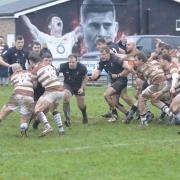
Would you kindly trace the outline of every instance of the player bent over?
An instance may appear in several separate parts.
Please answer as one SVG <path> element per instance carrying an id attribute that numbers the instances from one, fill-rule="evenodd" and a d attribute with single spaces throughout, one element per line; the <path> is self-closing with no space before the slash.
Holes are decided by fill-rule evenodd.
<path id="1" fill-rule="evenodd" d="M 48 122 L 48 120 L 45 114 L 49 111 L 53 114 L 53 118 L 59 130 L 59 134 L 63 134 L 64 130 L 60 114 L 56 109 L 59 104 L 60 101 L 64 95 L 64 89 L 59 80 L 56 74 L 56 70 L 55 69 L 52 65 L 52 55 L 48 53 L 42 54 L 42 59 L 39 63 L 39 58 L 36 54 L 32 53 L 29 57 L 30 63 L 33 68 L 32 74 L 33 78 L 34 81 L 38 81 L 45 89 L 45 91 L 43 95 L 39 98 L 35 106 L 35 115 L 37 115 L 40 120 L 45 124 L 45 128 L 39 136 L 43 136 L 53 131 L 52 130 L 52 129 Z"/>
<path id="2" fill-rule="evenodd" d="M 173 123 L 173 117 L 174 117 L 173 113 L 170 109 L 166 104 L 166 103 L 170 103 L 170 93 L 166 90 L 170 88 L 169 87 L 166 82 L 166 79 L 165 74 L 161 66 L 158 61 L 155 60 L 151 61 L 147 61 L 146 57 L 141 53 L 140 53 L 135 56 L 135 67 L 137 74 L 141 75 L 143 79 L 147 80 L 149 82 L 149 86 L 145 89 L 142 92 L 139 96 L 138 101 L 138 109 L 140 113 L 141 124 L 144 125 L 148 125 L 147 114 L 147 110 L 145 105 L 145 101 L 148 97 L 149 98 L 151 99 L 151 103 L 161 110 L 166 113 L 169 118 L 169 123 Z M 163 93 L 161 97 L 156 97 L 155 95 L 158 91 L 162 90 L 162 92 L 166 92 L 168 93 Z"/>
<path id="3" fill-rule="evenodd" d="M 11 66 L 12 68 L 13 73 L 11 77 L 11 82 L 13 85 L 14 89 L 12 94 L 7 104 L 3 106 L 3 107 L 0 112 L 0 121 L 4 120 L 6 116 L 16 109 L 18 108 L 20 109 L 21 119 L 20 125 L 21 135 L 23 137 L 27 136 L 27 131 L 29 122 L 31 117 L 33 113 L 34 108 L 34 104 L 33 93 L 34 95 L 32 79 L 31 77 L 31 73 L 22 69 L 22 67 L 17 63 L 16 63 Z"/>

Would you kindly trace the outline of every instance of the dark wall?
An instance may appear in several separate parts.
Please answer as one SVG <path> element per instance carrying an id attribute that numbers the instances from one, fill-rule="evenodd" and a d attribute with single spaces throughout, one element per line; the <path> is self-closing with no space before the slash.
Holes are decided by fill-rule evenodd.
<path id="1" fill-rule="evenodd" d="M 179 19 L 180 19 L 180 3 L 175 2 L 171 0 L 144 0 L 142 1 L 143 11 L 143 21 L 142 34 L 146 34 L 148 30 L 147 27 L 147 11 L 149 8 L 149 34 L 165 34 L 176 35 L 180 35 L 180 31 L 176 31 L 176 20 Z"/>

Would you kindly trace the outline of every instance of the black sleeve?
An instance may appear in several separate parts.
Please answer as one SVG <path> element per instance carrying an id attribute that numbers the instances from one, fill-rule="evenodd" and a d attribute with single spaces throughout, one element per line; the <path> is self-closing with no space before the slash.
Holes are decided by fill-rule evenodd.
<path id="1" fill-rule="evenodd" d="M 3 52 L 2 56 L 5 61 L 10 64 L 12 64 L 11 61 L 11 57 L 12 51 L 13 50 L 9 49 L 8 50 Z"/>
<path id="2" fill-rule="evenodd" d="M 102 71 L 104 68 L 104 66 L 101 61 L 98 63 L 98 68 L 96 68 L 100 71 Z"/>
<path id="3" fill-rule="evenodd" d="M 115 55 L 114 55 L 118 63 L 122 66 L 123 66 L 123 60 L 119 57 Z"/>
<path id="4" fill-rule="evenodd" d="M 83 64 L 81 64 L 81 66 L 82 72 L 84 76 L 88 74 L 88 72 L 86 66 Z"/>

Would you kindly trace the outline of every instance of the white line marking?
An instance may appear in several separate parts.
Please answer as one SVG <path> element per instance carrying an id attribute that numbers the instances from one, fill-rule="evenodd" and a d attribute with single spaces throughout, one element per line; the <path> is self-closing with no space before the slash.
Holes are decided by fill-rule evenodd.
<path id="1" fill-rule="evenodd" d="M 172 139 L 174 140 L 168 139 L 170 140 L 161 140 L 143 141 L 142 139 L 142 142 L 125 143 L 111 144 L 106 144 L 99 146 L 84 146 L 68 148 L 69 147 L 65 148 L 52 149 L 40 150 L 36 152 L 26 151 L 28 152 L 6 152 L 1 154 L 1 156 L 5 158 L 5 157 L 16 156 L 26 155 L 33 154 L 37 154 L 37 152 L 41 154 L 56 153 L 74 152 L 78 151 L 89 150 L 100 149 L 104 149 L 118 147 L 124 147 L 138 145 L 146 145 L 150 144 L 153 145 L 169 143 L 167 144 L 169 145 L 173 143 L 180 143 L 180 139 Z"/>

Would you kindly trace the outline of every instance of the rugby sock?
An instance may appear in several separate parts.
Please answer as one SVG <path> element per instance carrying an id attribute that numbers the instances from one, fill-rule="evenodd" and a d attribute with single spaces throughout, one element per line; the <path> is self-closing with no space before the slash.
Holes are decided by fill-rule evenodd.
<path id="1" fill-rule="evenodd" d="M 83 117 L 83 122 L 84 124 L 88 123 L 88 120 L 86 110 L 86 106 L 82 109 L 81 110 Z"/>
<path id="2" fill-rule="evenodd" d="M 136 112 L 138 108 L 136 107 L 138 106 L 132 105 L 131 110 L 134 112 Z"/>
<path id="3" fill-rule="evenodd" d="M 114 108 L 111 110 L 112 114 L 114 114 L 118 116 L 117 110 Z"/>
<path id="4" fill-rule="evenodd" d="M 62 123 L 61 117 L 59 112 L 55 111 L 51 114 L 53 114 L 53 118 L 55 122 L 55 123 L 59 129 L 59 132 L 64 132 L 64 129 Z"/>
<path id="5" fill-rule="evenodd" d="M 180 119 L 180 112 L 179 112 L 176 114 L 176 117 L 179 121 Z"/>
<path id="6" fill-rule="evenodd" d="M 140 115 L 140 118 L 141 122 L 145 122 L 147 119 L 146 118 L 146 114 L 142 114 L 144 115 Z"/>
<path id="7" fill-rule="evenodd" d="M 21 123 L 20 127 L 21 131 L 21 136 L 23 137 L 27 137 L 27 132 L 26 132 L 28 128 L 28 124 L 26 123 Z"/>
<path id="8" fill-rule="evenodd" d="M 46 116 L 43 112 L 40 112 L 37 114 L 39 121 L 40 119 L 41 123 L 42 121 L 45 126 L 45 128 L 50 128 L 51 127 Z"/>
<path id="9" fill-rule="evenodd" d="M 172 116 L 173 114 L 168 106 L 164 105 L 162 108 L 162 111 L 166 113 L 168 116 Z"/>
<path id="10" fill-rule="evenodd" d="M 70 122 L 70 106 L 69 102 L 64 103 L 66 102 L 64 102 L 63 105 L 63 109 L 66 121 L 69 120 Z"/>
<path id="11" fill-rule="evenodd" d="M 127 115 L 125 116 L 130 115 L 128 117 L 129 119 L 133 118 L 134 113 L 136 112 L 138 108 L 136 107 L 138 106 L 132 105 L 131 109 Z"/>
<path id="12" fill-rule="evenodd" d="M 61 118 L 60 113 L 59 113 L 56 111 L 54 111 L 53 114 L 53 118 L 58 128 L 59 126 L 59 129 L 62 125 L 62 122 Z"/>
<path id="13" fill-rule="evenodd" d="M 28 124 L 26 123 L 22 123 L 20 126 L 21 129 L 27 129 L 28 128 Z"/>

